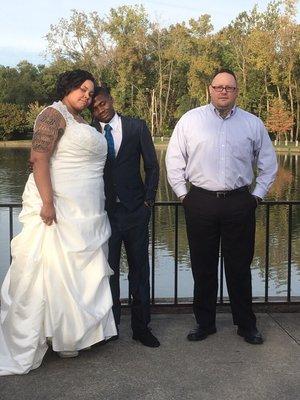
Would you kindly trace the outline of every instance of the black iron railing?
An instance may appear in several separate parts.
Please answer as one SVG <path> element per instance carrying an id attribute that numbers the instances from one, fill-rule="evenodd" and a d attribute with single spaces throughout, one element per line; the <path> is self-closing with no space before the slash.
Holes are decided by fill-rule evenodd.
<path id="1" fill-rule="evenodd" d="M 185 226 L 179 226 L 179 210 L 182 205 L 178 202 L 173 201 L 171 202 L 156 202 L 153 208 L 151 227 L 151 272 L 151 301 L 152 305 L 184 306 L 190 304 L 190 300 L 186 302 L 178 301 L 178 261 L 179 239 L 179 229 L 185 229 Z M 174 207 L 175 213 L 174 240 L 174 296 L 170 299 L 157 299 L 155 292 L 155 279 L 156 265 L 155 265 L 157 221 L 156 215 L 158 207 L 170 207 Z M 264 207 L 265 211 L 264 217 L 265 219 L 265 276 L 264 297 L 257 301 L 258 304 L 271 304 L 275 300 L 269 296 L 269 280 L 270 258 L 270 211 L 273 206 L 284 206 L 288 207 L 287 223 L 288 221 L 287 244 L 288 248 L 287 255 L 287 293 L 285 298 L 276 299 L 276 304 L 300 304 L 300 298 L 295 299 L 291 297 L 292 278 L 292 238 L 293 216 L 293 209 L 300 206 L 300 201 L 265 201 L 260 204 L 260 207 Z M 10 241 L 13 237 L 14 216 L 13 213 L 15 209 L 21 208 L 21 204 L 0 204 L 0 209 L 7 209 L 9 214 L 9 235 Z M 224 297 L 224 263 L 222 254 L 220 254 L 220 288 L 218 304 L 222 305 L 229 302 Z M 129 299 L 127 303 L 131 303 Z"/>
<path id="2" fill-rule="evenodd" d="M 9 215 L 9 237 L 10 241 L 12 240 L 13 236 L 13 223 L 14 225 L 13 216 L 13 210 L 16 209 L 20 208 L 23 206 L 20 204 L 14 203 L 10 203 L 4 204 L 6 203 L 1 203 L 0 205 L 0 209 L 8 209 Z M 10 262 L 11 260 L 11 252 L 10 254 Z"/>
<path id="3" fill-rule="evenodd" d="M 264 297 L 255 302 L 261 304 L 271 303 L 282 304 L 300 304 L 300 297 L 293 299 L 291 297 L 292 271 L 292 237 L 293 215 L 293 207 L 300 207 L 300 201 L 265 201 L 260 203 L 260 207 L 265 207 L 265 278 Z M 269 291 L 269 278 L 270 256 L 270 209 L 275 206 L 288 206 L 288 232 L 287 243 L 288 247 L 287 258 L 287 294 L 285 298 L 279 297 L 274 300 L 273 296 L 270 300 Z M 175 202 L 156 202 L 152 216 L 152 253 L 151 257 L 152 261 L 151 290 L 151 303 L 157 305 L 155 293 L 155 252 L 156 218 L 156 208 L 170 206 L 175 207 L 174 250 L 174 299 L 172 305 L 178 305 L 178 234 L 179 228 L 178 219 L 179 209 L 182 205 L 180 203 L 173 201 Z M 220 268 L 219 275 L 220 289 L 218 301 L 218 304 L 223 305 L 224 303 L 228 303 L 228 299 L 224 300 L 224 259 L 220 251 Z M 181 302 L 180 301 L 180 305 L 186 305 Z"/>

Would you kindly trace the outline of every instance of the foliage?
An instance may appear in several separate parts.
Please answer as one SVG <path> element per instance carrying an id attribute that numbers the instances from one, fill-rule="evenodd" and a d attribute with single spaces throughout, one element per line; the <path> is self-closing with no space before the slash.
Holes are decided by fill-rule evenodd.
<path id="1" fill-rule="evenodd" d="M 293 125 L 293 119 L 290 112 L 286 108 L 282 99 L 278 98 L 273 101 L 270 108 L 266 123 L 267 128 L 272 132 L 276 134 L 276 138 L 279 139 L 281 135 L 286 135 L 292 129 Z"/>
<path id="2" fill-rule="evenodd" d="M 9 139 L 15 131 L 16 132 L 23 131 L 26 124 L 26 114 L 21 108 L 21 107 L 15 104 L 4 103 L 0 103 L 0 137 L 2 140 Z"/>
<path id="3" fill-rule="evenodd" d="M 209 101 L 209 86 L 211 77 L 215 70 L 222 67 L 234 70 L 238 78 L 239 94 L 238 102 L 240 106 L 266 120 L 270 113 L 270 108 L 274 97 L 283 100 L 293 120 L 293 127 L 285 132 L 289 140 L 300 140 L 300 26 L 296 20 L 297 0 L 272 0 L 264 12 L 260 12 L 257 5 L 250 11 L 240 13 L 229 25 L 224 27 L 218 32 L 214 32 L 210 15 L 204 14 L 187 22 L 182 22 L 166 27 L 151 22 L 143 6 L 131 6 L 125 5 L 111 10 L 105 18 L 97 12 L 86 13 L 72 9 L 70 18 L 61 18 L 56 25 L 52 25 L 46 37 L 48 44 L 48 54 L 53 58 L 49 66 L 35 66 L 24 60 L 14 68 L 0 66 L 0 102 L 19 104 L 25 111 L 30 103 L 49 104 L 55 99 L 55 84 L 58 74 L 68 69 L 81 67 L 90 70 L 99 82 L 106 82 L 112 91 L 117 109 L 124 114 L 136 116 L 146 119 L 154 135 L 161 136 L 170 132 L 181 115 L 190 108 L 196 107 Z"/>
<path id="4" fill-rule="evenodd" d="M 32 132 L 33 130 L 34 124 L 37 117 L 41 112 L 44 108 L 44 106 L 40 105 L 36 100 L 36 102 L 29 104 L 27 113 L 26 114 L 27 123 L 28 127 Z"/>

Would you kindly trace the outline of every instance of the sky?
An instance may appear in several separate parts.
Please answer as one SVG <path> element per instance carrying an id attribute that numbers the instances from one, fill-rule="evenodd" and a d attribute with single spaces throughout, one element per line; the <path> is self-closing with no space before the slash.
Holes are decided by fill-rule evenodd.
<path id="1" fill-rule="evenodd" d="M 203 14 L 211 14 L 213 26 L 217 30 L 228 24 L 242 11 L 250 11 L 256 3 L 261 11 L 265 10 L 269 0 L 169 0 L 161 0 L 125 1 L 111 0 L 107 2 L 100 0 L 18 0 L 11 1 L 6 0 L 1 0 L 0 7 L 0 65 L 14 66 L 20 61 L 26 59 L 33 64 L 46 63 L 45 57 L 46 43 L 45 36 L 48 32 L 51 24 L 56 25 L 61 18 L 69 18 L 72 9 L 88 12 L 97 11 L 103 18 L 108 15 L 110 9 L 125 5 L 143 4 L 151 20 L 156 21 L 165 26 L 178 22 L 187 21 L 191 18 L 197 18 Z M 298 10 L 297 21 L 300 21 L 300 7 L 298 2 Z"/>

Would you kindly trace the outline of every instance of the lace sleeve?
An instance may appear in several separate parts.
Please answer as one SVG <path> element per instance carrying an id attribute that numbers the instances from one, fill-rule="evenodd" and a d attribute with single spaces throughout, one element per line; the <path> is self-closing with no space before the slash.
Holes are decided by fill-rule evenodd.
<path id="1" fill-rule="evenodd" d="M 51 107 L 48 107 L 37 117 L 34 128 L 34 132 L 32 140 L 32 150 L 39 152 L 48 153 L 52 153 L 54 149 L 64 132 L 66 125 L 65 120 L 59 111 Z"/>

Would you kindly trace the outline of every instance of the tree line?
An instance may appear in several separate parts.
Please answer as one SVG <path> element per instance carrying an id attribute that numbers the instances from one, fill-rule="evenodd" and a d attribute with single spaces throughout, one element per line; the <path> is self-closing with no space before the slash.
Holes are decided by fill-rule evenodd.
<path id="1" fill-rule="evenodd" d="M 47 52 L 52 61 L 47 65 L 33 65 L 26 61 L 20 62 L 16 68 L 0 66 L 0 137 L 7 137 L 15 131 L 32 129 L 33 120 L 43 105 L 50 104 L 55 98 L 55 84 L 58 74 L 67 69 L 84 68 L 92 72 L 100 83 L 104 82 L 110 87 L 115 100 L 117 110 L 126 115 L 137 116 L 146 119 L 154 136 L 169 135 L 178 119 L 189 109 L 206 103 L 209 99 L 208 89 L 212 74 L 219 68 L 233 69 L 238 78 L 240 94 L 238 102 L 240 106 L 262 118 L 270 131 L 275 134 L 277 140 L 295 141 L 300 139 L 300 25 L 296 22 L 297 0 L 274 0 L 269 3 L 265 11 L 261 12 L 256 5 L 250 12 L 243 11 L 228 25 L 215 32 L 209 14 L 204 14 L 198 18 L 165 27 L 150 20 L 143 6 L 122 6 L 111 10 L 107 16 L 102 18 L 98 12 L 87 13 L 73 10 L 69 19 L 62 18 L 56 25 L 51 25 L 47 37 Z M 12 116 L 8 111 L 8 107 L 12 107 Z"/>

